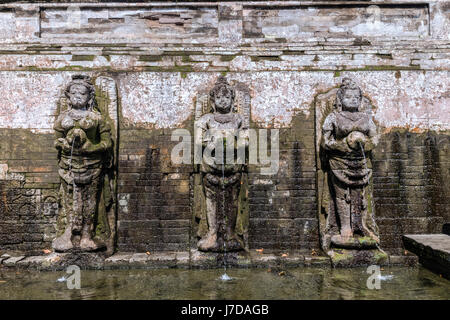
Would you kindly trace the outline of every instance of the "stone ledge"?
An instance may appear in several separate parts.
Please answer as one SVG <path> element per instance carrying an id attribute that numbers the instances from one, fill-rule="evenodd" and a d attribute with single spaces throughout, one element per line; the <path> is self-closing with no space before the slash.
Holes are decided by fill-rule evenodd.
<path id="1" fill-rule="evenodd" d="M 412 267 L 417 266 L 419 262 L 419 258 L 415 255 L 390 255 L 389 258 L 389 265 L 392 266 L 405 266 Z"/>
<path id="2" fill-rule="evenodd" d="M 77 265 L 83 269 L 107 270 L 118 269 L 148 269 L 169 268 L 192 269 L 211 269 L 224 267 L 224 254 L 200 252 L 194 249 L 190 251 L 141 253 L 119 252 L 106 259 L 99 254 L 85 253 L 72 254 L 68 253 L 51 253 L 47 255 L 26 257 L 22 255 L 7 257 L 3 255 L 0 259 L 1 267 L 24 269 L 34 269 L 42 271 L 50 271 L 63 270 L 70 265 Z M 306 253 L 302 251 L 293 251 L 287 252 L 251 250 L 247 252 L 241 252 L 225 253 L 225 261 L 228 268 L 292 268 L 307 267 L 332 268 L 331 258 L 318 253 Z M 411 254 L 410 256 L 390 256 L 389 261 L 383 265 L 408 266 L 416 266 L 418 258 Z"/>
<path id="3" fill-rule="evenodd" d="M 11 257 L 10 257 L 3 261 L 2 260 L 2 264 L 8 267 L 16 265 L 18 263 L 26 257 L 24 256 L 15 256 Z"/>
<path id="4" fill-rule="evenodd" d="M 418 234 L 414 235 L 403 235 L 403 241 L 406 249 L 418 255 L 419 261 L 422 265 L 443 276 L 448 279 L 450 279 L 450 236 L 445 234 Z"/>

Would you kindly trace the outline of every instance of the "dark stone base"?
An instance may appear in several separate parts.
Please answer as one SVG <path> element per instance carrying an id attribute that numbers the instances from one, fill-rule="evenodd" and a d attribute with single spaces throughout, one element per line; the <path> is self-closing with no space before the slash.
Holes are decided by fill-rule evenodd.
<path id="1" fill-rule="evenodd" d="M 425 267 L 436 273 L 437 273 L 450 280 L 450 236 L 445 234 L 426 234 L 424 235 L 403 235 L 403 241 L 406 249 L 416 254 L 419 258 L 419 262 Z"/>
<path id="2" fill-rule="evenodd" d="M 332 265 L 333 267 L 338 268 L 342 267 L 347 268 L 364 266 L 375 265 L 389 265 L 389 260 L 388 255 L 384 252 L 378 249 L 364 250 L 359 250 L 339 249 L 335 248 L 327 252 L 330 257 Z"/>

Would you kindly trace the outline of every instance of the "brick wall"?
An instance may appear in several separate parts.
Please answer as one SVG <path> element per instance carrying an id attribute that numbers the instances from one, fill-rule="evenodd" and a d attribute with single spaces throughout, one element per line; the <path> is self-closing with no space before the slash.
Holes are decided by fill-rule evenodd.
<path id="1" fill-rule="evenodd" d="M 249 177 L 249 199 L 250 211 L 249 244 L 250 248 L 280 249 L 289 249 L 304 250 L 319 247 L 318 232 L 318 223 L 316 199 L 315 156 L 314 143 L 314 123 L 303 116 L 298 116 L 294 119 L 292 128 L 286 129 L 280 129 L 279 135 L 280 157 L 279 172 L 273 176 L 261 175 L 259 167 L 253 167 Z"/>
<path id="2" fill-rule="evenodd" d="M 118 193 L 119 204 L 118 215 L 118 249 L 124 251 L 143 251 L 186 250 L 189 246 L 191 216 L 190 203 L 190 175 L 193 170 L 192 166 L 188 165 L 173 166 L 170 160 L 171 147 L 175 145 L 171 140 L 170 130 L 156 130 L 150 134 L 147 130 L 138 130 L 126 128 L 122 128 L 121 132 L 120 147 Z"/>
<path id="3" fill-rule="evenodd" d="M 1 250 L 16 250 L 33 252 L 50 247 L 55 233 L 54 226 L 57 209 L 57 195 L 59 188 L 59 178 L 57 173 L 56 152 L 53 147 L 53 134 L 34 134 L 26 130 L 0 129 L 0 246 Z"/>
<path id="4" fill-rule="evenodd" d="M 449 159 L 449 136 L 432 133 L 418 134 L 402 131 L 395 131 L 382 136 L 380 143 L 374 153 L 373 169 L 374 183 L 374 194 L 377 222 L 380 228 L 381 240 L 381 246 L 390 252 L 401 253 L 403 246 L 401 236 L 405 234 L 430 233 L 441 233 L 443 223 L 450 221 Z"/>

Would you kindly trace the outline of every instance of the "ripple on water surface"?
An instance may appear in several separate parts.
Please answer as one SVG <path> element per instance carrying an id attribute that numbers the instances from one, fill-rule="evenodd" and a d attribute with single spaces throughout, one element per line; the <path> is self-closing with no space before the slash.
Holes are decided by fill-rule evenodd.
<path id="1" fill-rule="evenodd" d="M 365 268 L 345 269 L 327 269 L 311 268 L 291 269 L 275 272 L 265 269 L 228 269 L 225 282 L 223 270 L 183 270 L 171 269 L 149 270 L 127 270 L 81 271 L 81 290 L 68 290 L 66 281 L 57 281 L 68 276 L 65 272 L 14 271 L 0 270 L 0 299 L 450 299 L 450 282 L 421 267 L 413 268 L 392 267 L 381 270 L 380 283 L 381 289 L 367 289 L 367 280 L 369 276 Z"/>

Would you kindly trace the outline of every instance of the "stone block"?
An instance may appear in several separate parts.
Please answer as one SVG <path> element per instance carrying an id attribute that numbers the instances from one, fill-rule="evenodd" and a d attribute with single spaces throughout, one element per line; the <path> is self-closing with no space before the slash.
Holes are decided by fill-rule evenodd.
<path id="1" fill-rule="evenodd" d="M 194 268 L 218 268 L 223 267 L 223 263 L 218 259 L 219 255 L 223 257 L 223 254 L 208 252 L 203 252 L 196 249 L 191 249 L 190 253 L 191 261 L 191 267 Z"/>
<path id="2" fill-rule="evenodd" d="M 291 253 L 280 253 L 278 260 L 279 260 L 281 266 L 285 267 L 286 268 L 294 268 L 301 267 L 305 266 L 305 256 L 302 254 L 294 252 L 289 252 Z"/>
<path id="3" fill-rule="evenodd" d="M 450 279 L 450 236 L 445 234 L 416 234 L 414 235 L 403 235 L 403 242 L 406 249 L 417 255 L 421 264 L 435 272 L 449 279 Z"/>
<path id="4" fill-rule="evenodd" d="M 179 268 L 189 268 L 190 266 L 190 252 L 188 251 L 184 251 L 182 252 L 175 252 L 176 262 L 176 266 Z"/>
<path id="5" fill-rule="evenodd" d="M 402 266 L 413 267 L 417 266 L 419 262 L 419 258 L 415 255 L 409 254 L 411 255 L 390 255 L 389 258 L 389 265 L 392 266 Z"/>
<path id="6" fill-rule="evenodd" d="M 105 260 L 105 268 L 108 269 L 114 269 L 129 268 L 129 264 L 130 260 L 133 255 L 132 253 L 117 253 L 111 256 L 106 259 Z"/>
<path id="7" fill-rule="evenodd" d="M 149 254 L 145 253 L 134 253 L 131 257 L 128 262 L 130 267 L 133 268 L 141 268 L 146 266 L 147 265 L 146 262 L 147 262 L 149 258 Z"/>
<path id="8" fill-rule="evenodd" d="M 177 263 L 176 257 L 176 253 L 172 252 L 152 252 L 148 257 L 147 262 L 146 262 L 148 267 L 170 268 L 176 267 Z"/>
<path id="9" fill-rule="evenodd" d="M 329 257 L 323 256 L 319 256 L 305 255 L 305 259 L 304 262 L 305 266 L 310 267 L 331 267 L 331 260 Z"/>
<path id="10" fill-rule="evenodd" d="M 21 267 L 26 268 L 40 269 L 42 265 L 47 258 L 46 256 L 29 256 L 22 260 L 17 263 L 17 266 Z"/>
<path id="11" fill-rule="evenodd" d="M 8 267 L 15 267 L 17 263 L 25 258 L 25 256 L 13 256 L 3 261 L 2 264 Z"/>

